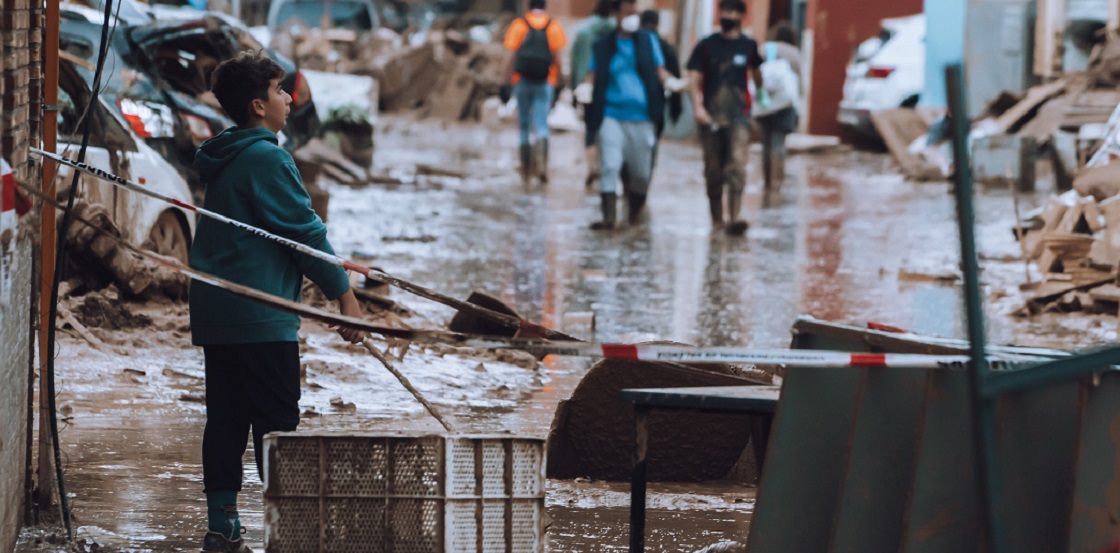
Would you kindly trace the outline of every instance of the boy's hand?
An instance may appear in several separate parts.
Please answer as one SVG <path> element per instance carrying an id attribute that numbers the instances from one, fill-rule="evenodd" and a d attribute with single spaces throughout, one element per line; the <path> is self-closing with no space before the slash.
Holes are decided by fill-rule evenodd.
<path id="1" fill-rule="evenodd" d="M 339 298 L 339 302 L 340 314 L 347 317 L 362 318 L 362 312 L 353 290 L 348 290 L 344 295 Z M 346 341 L 356 344 L 361 343 L 364 339 L 369 338 L 369 333 L 361 330 L 345 327 L 340 327 L 337 331 Z"/>

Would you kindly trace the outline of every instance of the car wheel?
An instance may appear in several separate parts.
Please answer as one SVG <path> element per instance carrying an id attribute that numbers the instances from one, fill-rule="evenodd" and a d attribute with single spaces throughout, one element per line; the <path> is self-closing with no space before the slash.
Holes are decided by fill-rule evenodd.
<path id="1" fill-rule="evenodd" d="M 186 233 L 177 215 L 172 211 L 165 211 L 159 215 L 150 232 L 144 247 L 158 254 L 174 258 L 184 264 L 188 263 L 189 243 Z"/>

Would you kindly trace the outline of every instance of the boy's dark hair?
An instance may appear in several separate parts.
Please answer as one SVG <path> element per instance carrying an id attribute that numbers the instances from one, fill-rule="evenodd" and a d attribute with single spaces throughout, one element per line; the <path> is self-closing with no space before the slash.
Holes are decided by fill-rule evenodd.
<path id="1" fill-rule="evenodd" d="M 744 0 L 720 0 L 719 5 L 719 11 L 736 11 L 745 14 L 747 11 L 747 6 Z"/>
<path id="2" fill-rule="evenodd" d="M 544 10 L 546 5 L 546 0 L 529 0 L 528 6 L 530 10 Z"/>
<path id="3" fill-rule="evenodd" d="M 283 68 L 262 51 L 244 51 L 218 65 L 211 75 L 211 90 L 226 113 L 239 127 L 247 126 L 251 120 L 250 105 L 253 99 L 267 100 L 272 79 L 282 78 L 285 74 Z"/>
<path id="4" fill-rule="evenodd" d="M 613 2 L 610 0 L 599 0 L 594 10 L 594 14 L 602 17 L 606 17 L 610 16 L 613 11 Z"/>
<path id="5" fill-rule="evenodd" d="M 643 11 L 640 15 L 640 25 L 643 27 L 656 29 L 659 25 L 660 19 L 659 12 L 655 10 L 650 9 Z"/>

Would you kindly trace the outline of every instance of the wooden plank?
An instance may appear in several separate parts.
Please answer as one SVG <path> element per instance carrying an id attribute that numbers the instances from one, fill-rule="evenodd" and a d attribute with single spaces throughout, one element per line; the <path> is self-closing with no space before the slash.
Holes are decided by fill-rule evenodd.
<path id="1" fill-rule="evenodd" d="M 1041 285 L 1027 303 L 1033 312 L 1037 312 L 1044 307 L 1048 303 L 1059 298 L 1067 293 L 1072 291 L 1087 290 L 1111 282 L 1112 276 L 1097 282 L 1091 282 L 1082 284 L 1059 282 L 1046 282 Z"/>
<path id="2" fill-rule="evenodd" d="M 766 466 L 760 486 L 757 508 L 753 519 L 747 547 L 749 553 L 774 553 L 822 551 L 827 549 L 840 486 L 840 480 L 855 408 L 856 393 L 860 377 L 860 369 L 824 369 L 799 367 L 787 369 L 766 455 Z"/>
<path id="3" fill-rule="evenodd" d="M 700 409 L 715 409 L 725 411 L 740 411 L 764 414 L 773 413 L 780 397 L 780 386 L 720 386 L 718 387 L 656 388 L 642 389 L 625 389 L 620 392 L 619 400 L 641 406 Z"/>
<path id="4" fill-rule="evenodd" d="M 1120 303 L 1120 286 L 1113 284 L 1107 284 L 1091 289 L 1088 293 L 1094 301 L 1114 303 Z"/>
<path id="5" fill-rule="evenodd" d="M 996 496 L 995 507 L 1003 522 L 1004 534 L 1009 551 L 1020 553 L 1051 553 L 1065 550 L 1073 481 L 1072 470 L 1076 439 L 1079 386 L 1075 381 L 1065 384 L 1004 395 L 998 400 L 996 430 L 994 446 L 995 462 L 1002 480 L 1002 488 Z"/>
<path id="6" fill-rule="evenodd" d="M 872 124 L 907 177 L 918 179 L 940 178 L 940 170 L 916 154 L 910 152 L 909 146 L 918 137 L 928 132 L 929 124 L 913 109 L 900 108 L 876 111 L 871 114 Z"/>
<path id="7" fill-rule="evenodd" d="M 1074 466 L 1074 478 L 1068 551 L 1078 553 L 1095 553 L 1103 551 L 1115 551 L 1120 539 L 1120 448 L 1120 373 L 1108 372 L 1099 375 L 1099 384 L 1086 383 L 1081 386 L 1078 436 Z"/>
<path id="8" fill-rule="evenodd" d="M 1052 231 L 1057 228 L 1069 206 L 1057 197 L 1049 197 L 1043 206 L 1041 217 L 1044 223 L 1042 231 Z"/>
<path id="9" fill-rule="evenodd" d="M 833 553 L 896 553 L 900 548 L 903 529 L 903 515 L 909 489 L 913 479 L 918 426 L 927 375 L 925 370 L 873 368 L 864 370 L 860 385 L 857 414 L 852 433 L 851 450 L 847 460 L 829 551 Z"/>
<path id="10" fill-rule="evenodd" d="M 929 371 L 919 425 L 919 433 L 914 477 L 905 514 L 901 551 L 905 553 L 976 553 L 980 548 L 982 524 L 981 497 L 976 476 L 969 374 L 964 371 Z"/>
<path id="11" fill-rule="evenodd" d="M 998 117 L 996 121 L 1000 133 L 1014 132 L 1021 122 L 1048 100 L 1064 91 L 1067 83 L 1063 79 L 1054 82 L 1032 87 L 1028 92 L 1025 98 L 1003 114 Z"/>

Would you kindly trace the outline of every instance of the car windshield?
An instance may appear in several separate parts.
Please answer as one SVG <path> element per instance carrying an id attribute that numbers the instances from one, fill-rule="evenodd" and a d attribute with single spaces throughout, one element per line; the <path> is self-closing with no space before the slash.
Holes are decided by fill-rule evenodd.
<path id="1" fill-rule="evenodd" d="M 293 18 L 297 18 L 310 27 L 319 27 L 326 11 L 329 7 L 329 15 L 331 26 L 347 28 L 358 30 L 372 30 L 372 20 L 368 5 L 360 2 L 331 1 L 327 2 L 292 2 L 283 4 L 278 12 L 277 23 L 284 25 Z"/>

